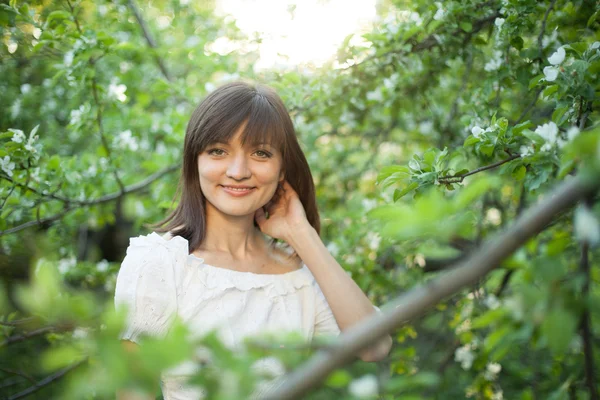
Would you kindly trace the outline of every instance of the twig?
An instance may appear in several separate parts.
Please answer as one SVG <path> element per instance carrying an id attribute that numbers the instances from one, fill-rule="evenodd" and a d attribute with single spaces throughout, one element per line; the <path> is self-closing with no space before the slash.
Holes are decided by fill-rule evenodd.
<path id="1" fill-rule="evenodd" d="M 67 3 L 70 9 L 74 21 L 78 31 L 81 35 L 83 33 L 78 21 L 76 17 L 74 8 L 70 1 L 68 0 L 66 0 Z"/>
<path id="2" fill-rule="evenodd" d="M 82 364 L 88 360 L 86 358 L 70 366 L 60 370 L 53 374 L 39 381 L 34 385 L 30 387 L 25 390 L 11 396 L 6 399 L 9 400 L 14 400 L 22 398 L 28 396 L 33 393 L 39 390 L 57 380 L 61 378 L 71 371 L 78 367 Z"/>
<path id="3" fill-rule="evenodd" d="M 540 35 L 539 33 L 538 39 L 539 59 L 541 60 L 543 57 L 543 36 L 545 32 L 546 25 L 549 14 L 554 7 L 556 0 L 552 0 L 543 18 L 541 28 Z"/>
<path id="4" fill-rule="evenodd" d="M 148 28 L 134 0 L 128 0 L 128 4 L 142 30 L 144 36 L 149 46 L 150 47 L 155 50 L 157 49 L 157 45 Z M 154 56 L 155 60 L 159 67 L 163 75 L 168 81 L 172 82 L 173 79 L 161 57 L 160 57 L 156 51 L 154 51 Z"/>
<path id="5" fill-rule="evenodd" d="M 21 371 L 17 371 L 9 368 L 1 367 L 0 366 L 0 371 L 4 371 L 4 372 L 12 374 L 23 377 L 24 378 L 33 383 L 35 383 L 35 379 L 30 375 Z"/>
<path id="6" fill-rule="evenodd" d="M 7 339 L 0 343 L 0 348 L 11 344 L 23 341 L 30 338 L 38 336 L 57 330 L 57 327 L 53 326 L 49 326 L 41 328 L 29 332 L 8 337 Z"/>
<path id="7" fill-rule="evenodd" d="M 486 170 L 492 169 L 502 165 L 509 162 L 513 160 L 521 157 L 520 154 L 513 154 L 508 158 L 486 166 L 481 167 L 463 174 L 459 175 L 451 175 L 439 177 L 438 180 L 439 183 L 461 183 L 464 179 L 464 178 Z"/>
<path id="8" fill-rule="evenodd" d="M 515 223 L 491 240 L 486 242 L 465 261 L 452 270 L 435 278 L 399 297 L 383 307 L 383 313 L 374 315 L 344 332 L 340 337 L 335 349 L 329 352 L 320 352 L 285 378 L 279 386 L 270 390 L 264 398 L 273 399 L 295 399 L 300 398 L 314 388 L 335 369 L 353 360 L 356 354 L 380 338 L 388 334 L 410 320 L 423 314 L 426 310 L 464 287 L 472 284 L 498 266 L 505 259 L 545 227 L 560 211 L 570 208 L 579 200 L 600 189 L 600 180 L 596 173 L 589 177 L 577 176 L 562 183 L 551 193 L 517 219 Z"/>
<path id="9" fill-rule="evenodd" d="M 122 191 L 117 192 L 99 197 L 95 199 L 84 201 L 70 200 L 69 204 L 74 204 L 77 206 L 68 206 L 61 212 L 52 216 L 42 219 L 39 221 L 31 221 L 3 231 L 0 231 L 0 237 L 6 234 L 11 234 L 30 227 L 42 224 L 46 224 L 58 220 L 68 213 L 79 208 L 100 204 L 112 201 L 122 197 L 126 195 L 143 189 L 150 184 L 165 175 L 179 168 L 179 165 L 172 165 L 160 171 L 159 171 L 143 180 L 127 187 Z"/>
<path id="10" fill-rule="evenodd" d="M 102 108 L 99 99 L 97 91 L 97 85 L 95 76 L 92 80 L 92 87 L 93 97 L 97 108 L 96 119 L 102 143 L 107 155 L 109 162 L 113 167 L 113 174 L 118 185 L 122 193 L 125 189 L 125 188 L 122 182 L 114 165 L 114 161 L 112 159 L 110 147 L 106 138 L 103 127 L 102 114 Z"/>
<path id="11" fill-rule="evenodd" d="M 15 326 L 27 324 L 35 321 L 39 321 L 39 317 L 29 317 L 18 320 L 8 321 L 0 321 L 0 325 L 9 326 Z"/>

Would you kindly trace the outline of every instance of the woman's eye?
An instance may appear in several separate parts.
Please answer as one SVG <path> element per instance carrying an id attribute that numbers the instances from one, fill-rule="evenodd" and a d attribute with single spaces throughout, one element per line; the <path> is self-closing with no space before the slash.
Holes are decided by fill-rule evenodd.
<path id="1" fill-rule="evenodd" d="M 271 154 L 267 152 L 262 150 L 259 150 L 255 152 L 260 158 L 270 158 L 271 156 Z"/>
<path id="2" fill-rule="evenodd" d="M 222 149 L 214 148 L 216 149 L 211 149 L 206 152 L 210 155 L 213 155 L 218 156 L 223 155 L 224 151 Z"/>

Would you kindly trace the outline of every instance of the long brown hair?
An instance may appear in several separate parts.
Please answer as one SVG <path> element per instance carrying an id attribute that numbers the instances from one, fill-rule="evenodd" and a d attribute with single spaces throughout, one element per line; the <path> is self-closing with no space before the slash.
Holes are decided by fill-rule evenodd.
<path id="1" fill-rule="evenodd" d="M 292 121 L 282 100 L 273 89 L 265 85 L 234 82 L 221 86 L 208 95 L 195 109 L 187 126 L 183 151 L 183 164 L 179 186 L 180 200 L 176 207 L 167 218 L 155 225 L 158 232 L 169 232 L 174 236 L 180 236 L 188 240 L 190 253 L 199 247 L 206 235 L 205 199 L 200 186 L 197 161 L 198 155 L 205 150 L 208 145 L 217 141 L 229 142 L 239 128 L 246 123 L 241 139 L 242 144 L 269 143 L 281 151 L 285 178 L 297 193 L 306 213 L 308 221 L 319 234 L 320 220 L 316 200 L 314 184 L 307 160 L 299 145 Z"/>

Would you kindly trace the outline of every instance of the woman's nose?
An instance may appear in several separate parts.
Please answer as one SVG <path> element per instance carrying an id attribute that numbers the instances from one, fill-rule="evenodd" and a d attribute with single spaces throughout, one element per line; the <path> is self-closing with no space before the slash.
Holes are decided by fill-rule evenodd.
<path id="1" fill-rule="evenodd" d="M 248 167 L 248 161 L 244 154 L 238 154 L 232 157 L 227 169 L 227 176 L 231 178 L 236 180 L 240 180 L 245 179 L 250 177 L 251 173 Z"/>

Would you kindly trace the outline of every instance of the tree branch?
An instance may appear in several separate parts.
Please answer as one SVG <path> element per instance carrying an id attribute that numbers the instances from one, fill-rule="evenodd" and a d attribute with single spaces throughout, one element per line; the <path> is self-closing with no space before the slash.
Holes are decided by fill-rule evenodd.
<path id="1" fill-rule="evenodd" d="M 155 60 L 158 65 L 161 72 L 166 79 L 172 83 L 173 79 L 161 57 L 156 53 L 157 45 L 150 32 L 134 0 L 128 0 L 128 4 L 138 23 L 148 44 L 154 50 L 154 56 Z"/>
<path id="2" fill-rule="evenodd" d="M 125 187 L 124 190 L 102 196 L 95 199 L 84 201 L 66 199 L 69 201 L 65 203 L 65 209 L 59 213 L 49 217 L 35 221 L 31 221 L 3 231 L 0 231 L 0 237 L 6 234 L 11 234 L 30 227 L 38 225 L 45 224 L 61 219 L 63 216 L 72 211 L 84 207 L 91 206 L 113 201 L 126 195 L 143 189 L 150 184 L 165 175 L 179 168 L 179 165 L 172 165 L 151 175 L 145 179 L 135 184 Z"/>
<path id="3" fill-rule="evenodd" d="M 481 167 L 463 174 L 459 175 L 453 175 L 443 176 L 438 178 L 438 182 L 443 184 L 448 183 L 461 183 L 464 179 L 464 178 L 486 170 L 492 169 L 502 165 L 509 162 L 513 160 L 521 157 L 520 154 L 513 154 L 508 158 L 486 166 Z"/>
<path id="4" fill-rule="evenodd" d="M 0 343 L 0 348 L 11 344 L 23 341 L 30 338 L 38 336 L 57 330 L 57 327 L 53 326 L 49 326 L 41 328 L 29 332 L 8 337 L 7 339 Z"/>
<path id="5" fill-rule="evenodd" d="M 593 176 L 578 176 L 564 182 L 542 199 L 540 203 L 525 212 L 514 224 L 492 239 L 486 242 L 466 260 L 450 271 L 441 275 L 414 289 L 384 306 L 382 314 L 376 314 L 346 331 L 341 335 L 335 349 L 329 352 L 320 352 L 289 375 L 276 387 L 271 389 L 264 398 L 271 399 L 298 399 L 314 388 L 335 369 L 353 360 L 356 354 L 376 341 L 401 326 L 409 320 L 423 314 L 426 310 L 464 287 L 472 284 L 498 266 L 506 258 L 544 228 L 559 211 L 570 208 L 579 200 L 598 190 L 600 186 L 600 180 L 596 172 Z"/>
<path id="6" fill-rule="evenodd" d="M 14 400 L 22 398 L 28 396 L 33 393 L 39 390 L 57 380 L 61 378 L 71 371 L 78 367 L 82 364 L 88 360 L 86 358 L 70 366 L 60 370 L 55 373 L 50 375 L 43 379 L 39 381 L 34 385 L 26 389 L 7 398 L 7 400 Z"/>

